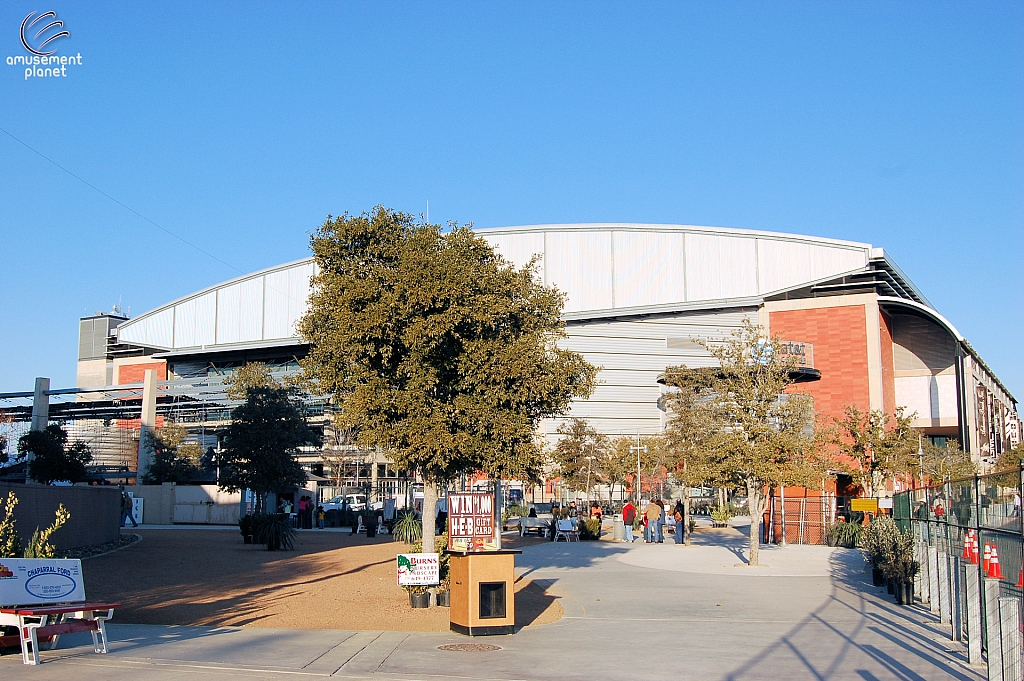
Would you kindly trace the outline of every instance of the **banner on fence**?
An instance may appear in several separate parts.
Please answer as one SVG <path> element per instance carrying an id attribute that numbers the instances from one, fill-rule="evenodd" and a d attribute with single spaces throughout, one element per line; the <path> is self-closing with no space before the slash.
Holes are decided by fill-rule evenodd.
<path id="1" fill-rule="evenodd" d="M 873 498 L 866 499 L 850 499 L 850 510 L 854 512 L 866 512 L 877 513 L 878 509 L 878 500 Z"/>
<path id="2" fill-rule="evenodd" d="M 85 601 L 85 591 L 82 576 L 81 561 L 77 559 L 30 559 L 0 558 L 0 605 L 35 605 L 49 603 Z"/>

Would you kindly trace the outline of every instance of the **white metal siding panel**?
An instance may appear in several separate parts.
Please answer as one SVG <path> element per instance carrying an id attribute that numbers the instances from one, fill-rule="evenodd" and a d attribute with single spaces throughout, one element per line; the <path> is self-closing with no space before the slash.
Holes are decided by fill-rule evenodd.
<path id="1" fill-rule="evenodd" d="M 866 267 L 869 254 L 863 249 L 846 248 L 839 246 L 824 246 L 780 239 L 757 238 L 760 293 L 771 293 Z"/>
<path id="2" fill-rule="evenodd" d="M 240 326 L 241 284 L 234 284 L 217 290 L 217 302 L 216 343 L 221 344 L 238 343 L 240 339 Z"/>
<path id="3" fill-rule="evenodd" d="M 289 327 L 289 274 L 287 270 L 268 273 L 265 278 L 263 340 L 279 339 L 291 336 L 291 331 Z"/>
<path id="4" fill-rule="evenodd" d="M 700 234 L 688 233 L 686 237 L 686 260 L 687 300 L 691 301 L 749 297 L 757 295 L 756 260 L 756 248 L 755 239 L 724 236 L 713 234 Z"/>
<path id="5" fill-rule="evenodd" d="M 615 307 L 630 307 L 681 302 L 686 300 L 684 286 L 684 234 L 676 232 L 614 232 L 614 267 Z"/>
<path id="6" fill-rule="evenodd" d="M 547 268 L 548 284 L 553 285 L 566 294 L 565 312 L 588 310 L 608 309 L 613 307 L 612 285 L 611 232 L 551 232 L 547 234 Z"/>
<path id="7" fill-rule="evenodd" d="M 288 336 L 297 336 L 296 325 L 300 318 L 304 315 L 307 308 L 310 289 L 310 279 L 313 273 L 313 268 L 311 263 L 291 268 L 288 272 L 288 290 L 289 294 L 288 307 Z"/>
<path id="8" fill-rule="evenodd" d="M 518 269 L 527 265 L 535 254 L 541 256 L 538 266 L 538 278 L 543 281 L 544 234 L 540 232 L 535 232 L 511 234 L 498 234 L 490 235 L 485 232 L 480 232 L 482 236 L 506 259 L 513 263 Z"/>
<path id="9" fill-rule="evenodd" d="M 215 335 L 216 290 L 198 297 L 185 301 L 175 306 L 174 333 L 174 348 L 196 347 L 203 345 L 212 345 L 215 341 Z"/>
<path id="10" fill-rule="evenodd" d="M 262 340 L 264 277 L 257 277 L 240 283 L 239 335 L 238 342 L 246 342 Z"/>
<path id="11" fill-rule="evenodd" d="M 126 322 L 118 327 L 118 336 L 120 341 L 153 347 L 169 349 L 173 347 L 173 308 L 167 308 L 153 314 Z"/>

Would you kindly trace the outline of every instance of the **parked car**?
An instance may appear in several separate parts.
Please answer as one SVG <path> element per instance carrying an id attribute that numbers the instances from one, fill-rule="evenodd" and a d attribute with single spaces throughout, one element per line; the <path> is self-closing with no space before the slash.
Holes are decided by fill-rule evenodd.
<path id="1" fill-rule="evenodd" d="M 354 512 L 360 511 L 366 508 L 366 496 L 362 494 L 351 494 L 347 496 L 349 509 Z M 335 510 L 342 510 L 344 498 L 341 494 L 322 504 L 324 511 Z"/>

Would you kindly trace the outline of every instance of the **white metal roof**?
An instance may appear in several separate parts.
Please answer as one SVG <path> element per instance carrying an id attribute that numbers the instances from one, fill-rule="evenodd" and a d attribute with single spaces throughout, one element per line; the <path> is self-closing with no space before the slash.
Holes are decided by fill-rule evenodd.
<path id="1" fill-rule="evenodd" d="M 546 225 L 482 229 L 477 231 L 510 261 L 521 267 L 537 255 L 539 277 L 566 293 L 565 318 L 582 319 L 595 313 L 660 311 L 677 308 L 694 309 L 706 305 L 757 304 L 764 296 L 866 269 L 873 253 L 869 244 L 798 235 L 712 227 L 623 224 Z M 227 281 L 169 303 L 121 324 L 116 331 L 120 342 L 170 350 L 200 348 L 214 349 L 296 337 L 295 324 L 305 311 L 314 267 L 313 259 L 304 259 Z"/>

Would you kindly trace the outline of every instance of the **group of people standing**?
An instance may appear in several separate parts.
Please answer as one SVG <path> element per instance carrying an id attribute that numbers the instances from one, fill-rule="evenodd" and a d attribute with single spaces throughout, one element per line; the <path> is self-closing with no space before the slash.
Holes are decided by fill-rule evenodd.
<path id="1" fill-rule="evenodd" d="M 645 543 L 664 543 L 664 528 L 668 520 L 666 503 L 659 498 L 646 503 L 640 502 L 644 508 L 641 518 L 643 523 Z M 675 525 L 675 544 L 681 544 L 685 542 L 685 510 L 682 502 L 677 502 L 671 513 L 671 520 Z M 624 527 L 624 541 L 630 543 L 634 542 L 633 527 L 637 517 L 637 507 L 630 501 L 624 505 L 622 512 Z"/>

